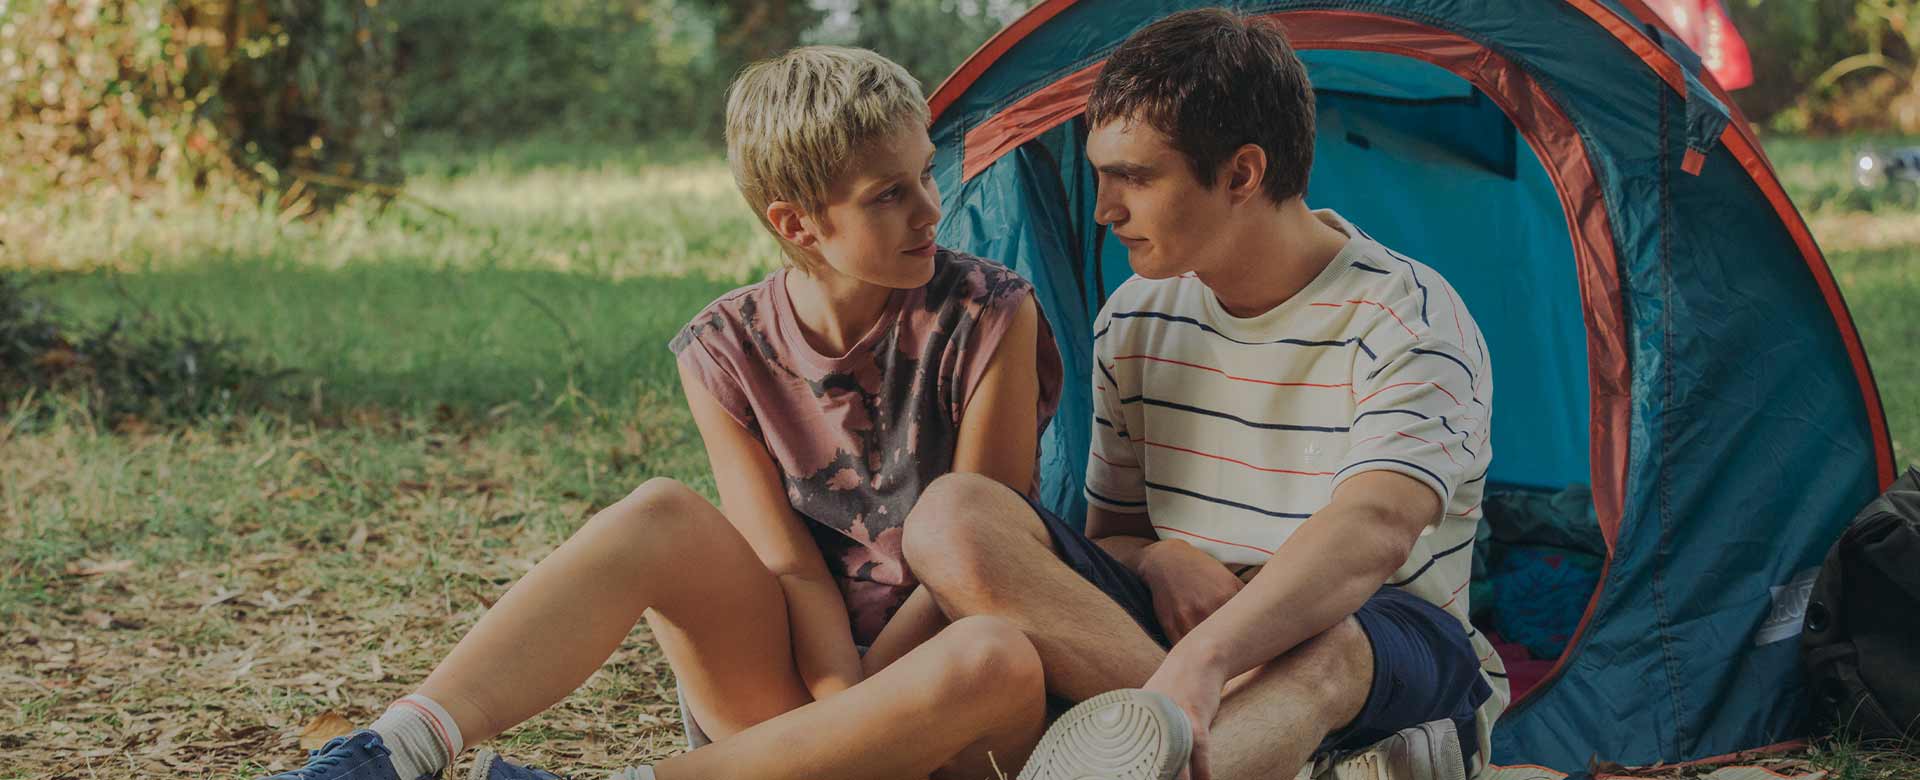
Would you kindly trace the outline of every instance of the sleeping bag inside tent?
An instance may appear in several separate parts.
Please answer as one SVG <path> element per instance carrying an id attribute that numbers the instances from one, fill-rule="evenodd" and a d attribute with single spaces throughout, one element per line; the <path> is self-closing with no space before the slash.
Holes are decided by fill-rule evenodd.
<path id="1" fill-rule="evenodd" d="M 1690 54 L 1638 0 L 1323 0 L 1224 5 L 1279 21 L 1308 67 L 1317 95 L 1317 138 L 1308 205 L 1335 209 L 1380 242 L 1443 273 L 1479 323 L 1494 371 L 1493 456 L 1471 599 L 1477 628 L 1498 636 L 1516 697 L 1493 734 L 1495 763 L 1578 771 L 1594 758 L 1634 765 L 1707 759 L 1806 736 L 1796 636 L 1811 574 L 1848 519 L 1893 479 L 1892 449 L 1865 354 L 1824 260 L 1744 122 Z M 1084 157 L 1086 96 L 1104 57 L 1130 33 L 1187 4 L 1048 0 L 990 41 L 933 94 L 936 176 L 944 199 L 940 243 L 1008 264 L 1034 282 L 1068 368 L 1066 397 L 1042 444 L 1043 499 L 1071 521 L 1083 519 L 1090 412 L 1090 324 L 1109 293 L 1130 276 L 1125 248 L 1092 218 L 1096 179 Z"/>

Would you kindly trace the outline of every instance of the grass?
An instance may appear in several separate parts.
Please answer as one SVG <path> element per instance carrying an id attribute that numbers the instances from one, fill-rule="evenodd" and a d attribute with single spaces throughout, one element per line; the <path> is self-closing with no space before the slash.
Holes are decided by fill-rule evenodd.
<path id="1" fill-rule="evenodd" d="M 63 394 L 0 398 L 0 778 L 180 773 L 240 778 L 296 765 L 301 729 L 328 710 L 360 725 L 422 677 L 501 590 L 589 515 L 652 475 L 676 477 L 712 494 L 704 457 L 680 399 L 665 341 L 706 301 L 777 263 L 775 249 L 736 198 L 721 160 L 697 145 L 627 148 L 537 142 L 471 154 L 440 138 L 412 159 L 408 195 L 386 204 L 355 200 L 332 216 L 305 216 L 301 203 L 163 195 L 142 200 L 102 193 L 0 208 L 1 269 L 27 272 L 72 321 L 95 327 L 121 317 L 135 328 L 184 314 L 211 335 L 239 339 L 260 363 L 294 368 L 286 401 L 176 424 L 164 420 L 100 419 Z M 1767 146 L 1821 239 L 1872 356 L 1903 463 L 1920 441 L 1920 317 L 1920 206 L 1903 195 L 1862 191 L 1845 177 L 1852 142 L 1772 138 Z M 643 627 L 581 694 L 500 739 L 512 755 L 586 774 L 675 751 L 679 732 L 666 668 Z M 1877 780 L 1906 765 L 1842 744 L 1808 756 L 1840 777 Z"/>

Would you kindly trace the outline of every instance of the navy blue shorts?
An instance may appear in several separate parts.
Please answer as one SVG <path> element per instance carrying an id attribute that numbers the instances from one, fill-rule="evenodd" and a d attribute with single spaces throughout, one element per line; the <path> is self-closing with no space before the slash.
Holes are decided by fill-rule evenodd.
<path id="1" fill-rule="evenodd" d="M 1453 719 L 1461 742 L 1464 765 L 1471 767 L 1478 745 L 1475 711 L 1492 694 L 1465 628 L 1445 610 L 1396 588 L 1383 586 L 1353 616 L 1369 639 L 1374 659 L 1372 684 L 1365 704 L 1352 722 L 1330 734 L 1318 748 L 1316 755 L 1364 749 L 1406 728 L 1441 719 Z M 1141 579 L 1087 537 L 1029 498 L 1028 502 L 1049 531 L 1056 552 L 1067 565 L 1123 607 L 1149 636 L 1166 648 L 1172 645 L 1155 617 L 1150 591 Z"/>

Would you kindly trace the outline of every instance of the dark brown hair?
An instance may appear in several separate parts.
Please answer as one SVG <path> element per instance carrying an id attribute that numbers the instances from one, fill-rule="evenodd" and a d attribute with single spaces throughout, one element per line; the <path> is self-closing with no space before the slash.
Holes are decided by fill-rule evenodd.
<path id="1" fill-rule="evenodd" d="M 1244 144 L 1260 145 L 1268 157 L 1262 188 L 1276 204 L 1305 193 L 1313 156 L 1315 103 L 1305 68 L 1277 23 L 1218 9 L 1201 9 L 1177 13 L 1135 32 L 1114 51 L 1097 77 L 1086 113 L 1092 126 L 1116 120 L 1140 121 L 1169 137 L 1172 146 L 1186 157 L 1201 185 L 1211 187 L 1222 163 Z"/>

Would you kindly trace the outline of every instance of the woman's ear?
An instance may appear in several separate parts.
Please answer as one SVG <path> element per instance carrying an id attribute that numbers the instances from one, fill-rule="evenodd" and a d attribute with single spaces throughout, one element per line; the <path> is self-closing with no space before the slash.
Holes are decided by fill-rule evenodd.
<path id="1" fill-rule="evenodd" d="M 1257 144 L 1244 144 L 1225 163 L 1224 177 L 1229 194 L 1235 202 L 1241 202 L 1262 195 L 1268 159 L 1265 150 Z"/>
<path id="2" fill-rule="evenodd" d="M 803 249 L 812 248 L 819 239 L 804 212 L 795 203 L 776 200 L 767 205 L 765 216 L 776 236 L 788 243 Z"/>

